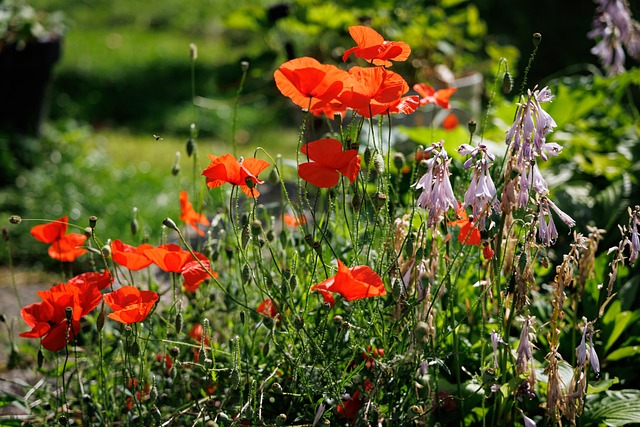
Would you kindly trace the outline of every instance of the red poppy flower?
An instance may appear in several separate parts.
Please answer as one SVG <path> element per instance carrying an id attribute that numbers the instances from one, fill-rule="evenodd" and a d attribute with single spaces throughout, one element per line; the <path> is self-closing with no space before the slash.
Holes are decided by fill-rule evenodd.
<path id="1" fill-rule="evenodd" d="M 198 323 L 196 323 L 192 328 L 189 333 L 188 335 L 196 341 L 196 342 L 201 343 L 203 339 L 204 331 L 202 324 Z M 204 336 L 204 343 L 205 347 L 210 345 L 210 341 L 208 336 Z"/>
<path id="2" fill-rule="evenodd" d="M 473 225 L 473 220 L 468 218 L 465 208 L 459 203 L 459 207 L 456 211 L 456 221 L 447 222 L 448 225 L 461 227 L 458 236 L 459 242 L 468 245 L 473 245 L 480 246 L 481 242 L 481 235 L 479 229 Z"/>
<path id="3" fill-rule="evenodd" d="M 446 130 L 452 130 L 459 125 L 459 120 L 455 114 L 450 114 L 443 120 L 442 125 L 442 127 Z"/>
<path id="4" fill-rule="evenodd" d="M 322 64 L 313 58 L 309 57 L 302 57 L 285 62 L 274 72 L 274 79 L 277 87 L 283 95 L 290 98 L 294 103 L 302 108 L 312 111 L 323 107 L 349 87 L 345 83 L 348 79 L 348 73 L 332 65 Z"/>
<path id="5" fill-rule="evenodd" d="M 104 301 L 115 311 L 107 316 L 121 323 L 128 324 L 144 321 L 158 300 L 158 294 L 152 291 L 141 291 L 133 286 L 124 286 L 115 291 L 104 295 Z"/>
<path id="6" fill-rule="evenodd" d="M 95 272 L 89 272 L 77 275 L 71 279 L 66 283 L 81 286 L 79 285 L 88 284 L 97 287 L 97 289 L 101 290 L 106 288 L 112 284 L 112 278 L 108 270 L 101 273 Z"/>
<path id="7" fill-rule="evenodd" d="M 302 215 L 298 217 L 292 214 L 288 213 L 284 213 L 283 216 L 283 223 L 289 227 L 298 227 L 301 225 L 306 224 L 307 220 L 305 216 L 303 215 Z"/>
<path id="8" fill-rule="evenodd" d="M 245 194 L 251 197 L 258 197 L 260 193 L 255 186 L 264 182 L 256 176 L 270 164 L 266 161 L 254 158 L 248 158 L 238 161 L 231 153 L 221 156 L 208 155 L 212 161 L 208 167 L 201 173 L 207 178 L 206 183 L 209 188 L 215 188 L 226 183 L 239 186 Z M 253 186 L 250 189 L 249 185 Z"/>
<path id="9" fill-rule="evenodd" d="M 434 103 L 445 109 L 451 109 L 449 102 L 449 98 L 456 90 L 456 88 L 447 88 L 436 91 L 433 87 L 423 83 L 418 84 L 414 84 L 413 88 L 421 97 L 420 104 L 423 105 Z"/>
<path id="10" fill-rule="evenodd" d="M 20 336 L 28 338 L 42 338 L 42 346 L 49 350 L 57 351 L 65 347 L 67 343 L 72 341 L 80 331 L 80 319 L 93 310 L 99 303 L 102 297 L 95 284 L 87 282 L 61 284 L 54 286 L 47 291 L 38 292 L 42 302 L 32 304 L 25 307 L 21 310 L 21 315 L 31 330 L 20 334 Z M 70 328 L 66 311 L 67 307 L 71 307 L 71 314 L 69 318 L 71 322 Z"/>
<path id="11" fill-rule="evenodd" d="M 365 26 L 353 26 L 348 28 L 351 36 L 357 44 L 357 46 L 349 49 L 344 53 L 342 58 L 344 63 L 352 53 L 357 57 L 370 61 L 374 64 L 388 66 L 392 65 L 391 60 L 396 61 L 403 61 L 407 59 L 411 52 L 410 46 L 404 42 L 400 42 L 385 41 L 382 35 L 370 28 Z"/>
<path id="12" fill-rule="evenodd" d="M 138 248 L 124 243 L 119 240 L 112 241 L 110 246 L 111 248 L 112 258 L 114 262 L 130 270 L 135 271 L 148 267 L 153 262 L 145 255 L 145 251 L 154 247 L 149 244 L 141 244 Z"/>
<path id="13" fill-rule="evenodd" d="M 364 298 L 386 295 L 386 290 L 380 276 L 367 266 L 358 266 L 349 268 L 338 259 L 338 271 L 336 275 L 322 282 L 311 287 L 311 290 L 327 291 L 331 292 L 338 293 L 348 301 Z"/>
<path id="14" fill-rule="evenodd" d="M 198 227 L 198 223 L 207 227 L 210 225 L 210 222 L 204 214 L 196 212 L 192 204 L 188 199 L 188 193 L 185 191 L 181 191 L 179 195 L 181 207 L 181 213 L 179 219 L 183 221 L 194 229 L 200 236 L 204 236 L 205 232 Z"/>
<path id="15" fill-rule="evenodd" d="M 181 273 L 183 268 L 187 262 L 193 259 L 191 253 L 182 249 L 179 245 L 173 244 L 168 244 L 164 245 L 161 245 L 155 248 L 152 247 L 144 251 L 144 255 L 150 259 L 150 260 L 164 271 L 167 272 Z"/>
<path id="16" fill-rule="evenodd" d="M 271 299 L 266 299 L 260 303 L 256 311 L 263 315 L 274 319 L 278 317 L 278 311 L 276 306 Z"/>
<path id="17" fill-rule="evenodd" d="M 360 391 L 356 390 L 353 395 L 345 399 L 338 405 L 337 410 L 338 413 L 341 418 L 345 418 L 349 420 L 355 420 L 358 412 L 363 406 L 363 402 L 360 398 Z"/>
<path id="18" fill-rule="evenodd" d="M 418 96 L 413 95 L 400 98 L 393 102 L 384 104 L 376 101 L 372 101 L 369 108 L 360 109 L 357 111 L 365 117 L 380 115 L 404 113 L 403 114 L 413 114 L 420 105 Z"/>
<path id="19" fill-rule="evenodd" d="M 381 67 L 371 67 L 367 68 L 359 67 L 353 67 L 348 71 L 351 78 L 352 90 L 348 97 L 344 99 L 345 105 L 352 109 L 357 110 L 358 114 L 368 117 L 370 116 L 370 104 L 375 103 L 385 105 L 389 105 L 400 102 L 401 97 L 410 89 L 405 80 L 398 74 Z"/>
<path id="20" fill-rule="evenodd" d="M 357 150 L 349 150 L 343 151 L 342 144 L 340 141 L 330 138 L 323 139 L 311 142 L 301 147 L 301 152 L 307 156 L 312 162 L 301 163 L 298 167 L 298 172 L 301 178 L 320 188 L 329 188 L 334 186 L 339 182 L 340 173 L 349 179 L 352 184 L 354 182 L 360 169 L 360 158 Z"/>
<path id="21" fill-rule="evenodd" d="M 495 253 L 493 249 L 491 247 L 489 243 L 490 242 L 485 241 L 482 243 L 483 247 L 483 256 L 485 260 L 489 260 L 492 259 Z"/>
<path id="22" fill-rule="evenodd" d="M 204 255 L 196 253 L 201 262 L 195 260 L 189 261 L 184 265 L 181 271 L 181 275 L 183 276 L 184 280 L 183 284 L 186 292 L 193 293 L 198 289 L 199 284 L 212 277 L 218 277 L 218 273 L 210 271 L 210 262 Z M 203 266 L 207 269 L 205 270 L 202 266 Z"/>
<path id="23" fill-rule="evenodd" d="M 64 262 L 74 262 L 78 257 L 87 252 L 87 250 L 81 248 L 87 237 L 83 234 L 71 233 L 67 235 L 66 233 L 68 226 L 68 217 L 64 216 L 55 221 L 45 224 L 38 225 L 32 228 L 30 232 L 36 239 L 44 243 L 52 245 L 48 248 L 48 253 L 51 258 Z"/>

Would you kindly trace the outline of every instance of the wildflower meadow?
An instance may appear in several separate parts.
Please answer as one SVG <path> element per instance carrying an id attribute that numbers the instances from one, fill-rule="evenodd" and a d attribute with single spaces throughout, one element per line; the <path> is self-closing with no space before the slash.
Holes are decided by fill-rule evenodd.
<path id="1" fill-rule="evenodd" d="M 618 211 L 618 224 L 585 220 L 586 198 L 568 197 L 571 187 L 562 181 L 582 151 L 578 142 L 593 119 L 580 121 L 605 102 L 592 93 L 608 94 L 620 90 L 619 100 L 638 95 L 639 69 L 625 70 L 625 55 L 640 55 L 640 26 L 619 1 L 602 1 L 591 37 L 606 73 L 572 98 L 563 83 L 543 85 L 526 78 L 545 42 L 544 34 L 532 34 L 528 65 L 515 85 L 513 65 L 505 57 L 492 63 L 490 80 L 484 81 L 482 109 L 456 115 L 458 87 L 402 75 L 412 57 L 413 39 L 394 40 L 372 25 L 348 25 L 349 45 L 332 46 L 337 60 L 301 55 L 281 61 L 270 73 L 269 83 L 287 105 L 297 131 L 296 151 L 274 152 L 259 145 L 243 156 L 235 138 L 238 102 L 231 116 L 232 136 L 228 151 L 213 150 L 199 141 L 199 116 L 194 114 L 186 144 L 169 174 L 185 178 L 171 196 L 180 213 L 151 205 L 130 207 L 127 233 L 106 228 L 103 211 L 83 212 L 76 221 L 68 212 L 45 219 L 13 214 L 2 228 L 7 247 L 18 248 L 24 243 L 12 237 L 19 229 L 55 267 L 56 283 L 37 292 L 38 302 L 22 304 L 14 284 L 21 317 L 14 323 L 2 315 L 9 331 L 8 358 L 34 372 L 34 381 L 16 382 L 23 392 L 3 393 L 2 406 L 21 409 L 14 415 L 2 416 L 1 425 L 255 426 L 566 425 L 622 425 L 640 422 L 637 322 L 640 316 L 633 284 L 640 247 L 640 201 L 628 197 L 607 212 Z M 628 159 L 638 159 L 638 108 L 633 102 L 617 102 L 599 118 L 617 116 L 617 127 L 628 129 Z M 237 63 L 238 96 L 245 90 L 252 63 Z M 196 43 L 185 47 L 185 61 L 196 64 L 201 54 Z M 143 211 L 161 211 L 162 223 L 144 223 Z M 613 129 L 593 124 L 618 145 Z M 638 175 L 619 185 L 638 186 Z"/>

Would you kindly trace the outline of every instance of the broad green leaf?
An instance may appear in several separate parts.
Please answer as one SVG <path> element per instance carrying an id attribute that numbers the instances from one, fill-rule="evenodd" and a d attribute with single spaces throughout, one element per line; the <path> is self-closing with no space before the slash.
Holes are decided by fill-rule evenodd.
<path id="1" fill-rule="evenodd" d="M 629 311 L 625 311 L 618 314 L 615 318 L 613 326 L 613 330 L 609 336 L 605 345 L 605 352 L 607 352 L 629 325 L 631 325 L 640 318 L 640 309 L 633 312 Z"/>
<path id="2" fill-rule="evenodd" d="M 631 357 L 640 354 L 640 346 L 631 346 L 621 347 L 613 351 L 605 357 L 607 361 L 615 361 Z"/>
<path id="3" fill-rule="evenodd" d="M 602 421 L 611 426 L 620 426 L 632 423 L 640 423 L 640 398 L 636 397 L 637 398 L 609 401 L 612 399 L 607 399 L 606 405 L 604 401 L 599 405 L 597 405 L 597 409 L 590 414 L 589 415 L 594 418 Z"/>
<path id="4" fill-rule="evenodd" d="M 600 393 L 607 390 L 612 386 L 619 383 L 619 379 L 617 377 L 610 379 L 605 379 L 595 382 L 589 383 L 587 390 L 587 395 L 595 394 Z"/>

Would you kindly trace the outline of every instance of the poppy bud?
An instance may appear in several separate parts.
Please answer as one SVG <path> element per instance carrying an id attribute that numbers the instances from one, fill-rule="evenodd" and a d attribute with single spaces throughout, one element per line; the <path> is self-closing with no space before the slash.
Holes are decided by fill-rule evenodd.
<path id="1" fill-rule="evenodd" d="M 9 219 L 9 222 L 13 224 L 19 224 L 22 222 L 22 218 L 20 216 L 16 215 L 11 215 Z"/>
<path id="2" fill-rule="evenodd" d="M 538 47 L 541 42 L 542 37 L 541 33 L 536 32 L 536 33 L 533 34 L 533 43 L 535 47 Z"/>
<path id="3" fill-rule="evenodd" d="M 245 179 L 245 183 L 248 188 L 251 189 L 255 188 L 255 183 L 251 177 L 246 177 Z"/>
<path id="4" fill-rule="evenodd" d="M 320 256 L 322 256 L 322 251 L 321 242 L 319 241 L 315 241 L 314 243 L 313 241 L 312 247 L 316 253 Z"/>
<path id="5" fill-rule="evenodd" d="M 89 219 L 89 225 L 92 229 L 95 228 L 98 218 L 97 216 L 90 216 Z"/>
<path id="6" fill-rule="evenodd" d="M 251 222 L 251 234 L 255 237 L 259 236 L 261 234 L 262 228 L 262 222 L 259 220 L 255 220 Z"/>
<path id="7" fill-rule="evenodd" d="M 37 358 L 37 363 L 38 369 L 41 369 L 43 365 L 44 361 L 44 353 L 43 353 L 41 348 L 38 349 Z"/>
<path id="8" fill-rule="evenodd" d="M 403 168 L 405 162 L 405 158 L 404 154 L 397 152 L 398 153 L 394 153 L 393 158 L 394 167 L 399 171 Z"/>
<path id="9" fill-rule="evenodd" d="M 3 227 L 2 230 L 2 236 L 3 240 L 8 242 L 9 240 L 9 233 L 7 228 L 5 227 Z"/>
<path id="10" fill-rule="evenodd" d="M 175 157 L 175 159 L 171 172 L 173 176 L 177 176 L 180 172 L 181 168 L 180 167 L 180 153 L 181 152 L 177 151 Z"/>
<path id="11" fill-rule="evenodd" d="M 138 229 L 137 212 L 138 210 L 135 206 L 132 211 L 132 217 L 130 225 L 131 232 L 134 237 L 137 233 Z"/>
<path id="12" fill-rule="evenodd" d="M 179 231 L 178 227 L 172 219 L 168 217 L 166 217 L 162 222 L 164 226 L 175 231 Z"/>
<path id="13" fill-rule="evenodd" d="M 503 75 L 502 89 L 505 94 L 509 94 L 512 91 L 513 87 L 513 79 L 510 73 L 508 71 Z"/>
<path id="14" fill-rule="evenodd" d="M 279 176 L 275 166 L 271 170 L 267 179 L 268 182 L 273 185 L 277 184 L 279 181 Z"/>
<path id="15" fill-rule="evenodd" d="M 273 229 L 269 229 L 266 234 L 267 239 L 269 242 L 273 242 L 275 235 Z"/>
<path id="16" fill-rule="evenodd" d="M 0 322 L 5 323 L 6 323 L 6 316 L 3 312 L 1 315 L 0 313 Z"/>
<path id="17" fill-rule="evenodd" d="M 183 316 L 181 312 L 177 314 L 174 323 L 176 334 L 180 334 L 182 329 L 183 323 Z"/>
<path id="18" fill-rule="evenodd" d="M 137 357 L 139 354 L 139 345 L 137 341 L 137 340 L 134 339 L 130 344 L 128 350 L 129 350 L 129 354 L 135 357 Z"/>
<path id="19" fill-rule="evenodd" d="M 105 322 L 105 318 L 104 309 L 102 309 L 98 315 L 97 321 L 96 324 L 97 331 L 99 332 L 103 329 Z"/>
<path id="20" fill-rule="evenodd" d="M 242 282 L 246 284 L 249 283 L 249 282 L 251 278 L 249 265 L 245 264 L 242 269 L 241 274 L 242 278 Z"/>
<path id="21" fill-rule="evenodd" d="M 351 203 L 353 209 L 357 212 L 360 210 L 362 203 L 362 197 L 359 193 L 355 193 L 352 198 Z"/>
<path id="22" fill-rule="evenodd" d="M 243 248 L 246 248 L 250 235 L 250 228 L 248 224 L 243 224 L 241 236 L 241 243 Z"/>
<path id="23" fill-rule="evenodd" d="M 190 43 L 189 46 L 189 53 L 190 59 L 191 61 L 195 61 L 197 59 L 198 55 L 197 45 L 193 43 Z"/>
<path id="24" fill-rule="evenodd" d="M 472 135 L 475 133 L 477 126 L 477 122 L 474 120 L 470 120 L 468 123 L 468 129 L 470 134 Z"/>
<path id="25" fill-rule="evenodd" d="M 364 160 L 365 164 L 369 165 L 372 156 L 372 152 L 370 148 L 370 147 L 367 146 L 365 149 L 364 154 Z"/>
<path id="26" fill-rule="evenodd" d="M 383 156 L 379 153 L 375 156 L 373 161 L 375 170 L 380 174 L 384 173 L 385 167 L 384 160 Z"/>
<path id="27" fill-rule="evenodd" d="M 186 150 L 188 157 L 191 157 L 195 151 L 197 146 L 196 142 L 193 138 L 189 138 L 187 141 L 186 146 Z"/>

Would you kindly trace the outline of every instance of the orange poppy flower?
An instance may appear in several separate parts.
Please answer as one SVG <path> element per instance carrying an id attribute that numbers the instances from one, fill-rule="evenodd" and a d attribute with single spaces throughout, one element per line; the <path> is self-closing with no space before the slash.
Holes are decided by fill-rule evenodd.
<path id="1" fill-rule="evenodd" d="M 338 405 L 337 410 L 338 413 L 341 418 L 345 418 L 351 421 L 351 422 L 355 421 L 357 414 L 363 406 L 363 402 L 360 398 L 360 391 L 356 390 L 353 395 L 345 399 Z"/>
<path id="2" fill-rule="evenodd" d="M 65 347 L 67 343 L 73 341 L 76 335 L 80 333 L 80 319 L 92 311 L 99 303 L 103 297 L 94 283 L 84 282 L 80 284 L 76 283 L 60 284 L 52 287 L 47 291 L 38 292 L 42 302 L 32 304 L 24 307 L 21 311 L 21 315 L 31 330 L 20 334 L 20 336 L 28 338 L 42 338 L 41 344 L 48 350 L 57 351 Z M 69 323 L 66 312 L 66 307 L 71 307 L 71 326 Z"/>
<path id="3" fill-rule="evenodd" d="M 442 124 L 442 127 L 446 130 L 453 130 L 454 128 L 458 126 L 459 122 L 458 117 L 454 114 L 450 114 L 443 120 Z"/>
<path id="4" fill-rule="evenodd" d="M 298 217 L 292 214 L 288 213 L 284 213 L 283 216 L 283 220 L 284 224 L 290 227 L 298 227 L 301 225 L 306 224 L 307 220 L 305 216 L 303 215 L 302 215 Z"/>
<path id="5" fill-rule="evenodd" d="M 413 88 L 421 97 L 420 101 L 420 105 L 424 105 L 434 103 L 445 109 L 451 109 L 449 102 L 449 98 L 456 90 L 456 88 L 447 88 L 436 91 L 433 87 L 423 83 L 414 84 Z"/>
<path id="6" fill-rule="evenodd" d="M 406 115 L 414 113 L 419 106 L 419 97 L 414 95 L 415 96 L 408 96 L 400 98 L 390 103 L 383 104 L 373 100 L 370 104 L 370 108 L 359 109 L 358 112 L 365 117 L 380 115 L 404 113 Z"/>
<path id="7" fill-rule="evenodd" d="M 480 246 L 481 242 L 481 236 L 480 231 L 477 227 L 473 225 L 473 219 L 469 219 L 465 209 L 460 203 L 459 207 L 456 211 L 456 216 L 457 220 L 446 223 L 448 225 L 461 227 L 458 236 L 459 242 L 468 245 Z"/>
<path id="8" fill-rule="evenodd" d="M 347 177 L 353 184 L 360 169 L 360 158 L 357 150 L 349 150 L 343 151 L 342 144 L 340 141 L 330 138 L 323 139 L 311 142 L 301 147 L 301 152 L 307 156 L 312 162 L 301 163 L 298 167 L 299 177 L 320 188 L 329 188 L 335 186 L 339 180 L 340 173 Z"/>
<path id="9" fill-rule="evenodd" d="M 133 286 L 124 286 L 115 291 L 104 295 L 104 301 L 115 311 L 107 316 L 121 323 L 128 324 L 144 321 L 158 300 L 158 294 L 152 291 L 141 291 Z"/>
<path id="10" fill-rule="evenodd" d="M 81 285 L 88 285 L 97 287 L 97 289 L 101 290 L 106 288 L 112 284 L 112 278 L 108 270 L 101 273 L 97 272 L 89 272 L 77 275 L 66 282 L 69 284 L 80 286 Z"/>
<path id="11" fill-rule="evenodd" d="M 278 311 L 276 306 L 271 299 L 266 299 L 260 303 L 256 311 L 263 315 L 274 319 L 278 317 Z"/>
<path id="12" fill-rule="evenodd" d="M 493 257 L 495 253 L 493 249 L 491 247 L 489 243 L 490 242 L 485 241 L 482 243 L 483 249 L 483 256 L 485 260 L 491 260 Z"/>
<path id="13" fill-rule="evenodd" d="M 204 236 L 205 232 L 198 227 L 198 223 L 207 227 L 210 225 L 210 221 L 208 219 L 204 214 L 196 212 L 188 198 L 188 193 L 185 191 L 181 191 L 179 194 L 180 203 L 181 207 L 181 213 L 179 219 L 183 221 L 194 229 L 200 236 Z"/>
<path id="14" fill-rule="evenodd" d="M 369 105 L 374 102 L 387 105 L 398 102 L 402 96 L 410 89 L 405 80 L 398 74 L 381 67 L 371 67 L 365 68 L 355 66 L 348 71 L 351 77 L 352 89 L 347 99 L 345 97 L 345 105 L 352 109 L 357 110 L 358 114 L 369 117 Z"/>
<path id="15" fill-rule="evenodd" d="M 349 28 L 349 33 L 358 46 L 349 49 L 344 53 L 342 58 L 344 63 L 352 53 L 357 57 L 371 62 L 376 65 L 392 66 L 391 61 L 405 61 L 409 56 L 411 52 L 411 48 L 407 43 L 399 41 L 397 42 L 385 41 L 383 36 L 371 28 L 364 26 L 353 26 Z"/>
<path id="16" fill-rule="evenodd" d="M 112 258 L 114 262 L 130 270 L 135 271 L 148 267 L 153 262 L 145 255 L 145 251 L 154 247 L 149 244 L 141 244 L 138 248 L 124 243 L 119 240 L 112 241 L 110 246 L 111 248 Z"/>
<path id="17" fill-rule="evenodd" d="M 386 295 L 386 290 L 380 276 L 367 266 L 358 266 L 349 268 L 338 259 L 338 271 L 336 275 L 322 282 L 311 287 L 311 290 L 326 291 L 338 293 L 348 301 L 364 298 Z"/>
<path id="18" fill-rule="evenodd" d="M 276 85 L 282 94 L 291 99 L 294 104 L 311 111 L 321 108 L 334 99 L 347 88 L 344 81 L 348 81 L 348 73 L 332 65 L 322 64 L 312 57 L 302 57 L 285 62 L 274 72 L 274 78 Z"/>
<path id="19" fill-rule="evenodd" d="M 200 261 L 195 260 L 189 261 L 182 267 L 181 274 L 184 280 L 183 285 L 185 287 L 185 291 L 191 293 L 195 292 L 198 288 L 199 284 L 212 277 L 218 277 L 218 273 L 210 271 L 210 262 L 204 255 L 196 253 Z M 205 270 L 201 265 L 201 263 L 207 269 Z"/>
<path id="20" fill-rule="evenodd" d="M 260 193 L 255 186 L 264 182 L 256 176 L 270 164 L 266 161 L 254 158 L 249 158 L 237 160 L 231 153 L 221 156 L 208 155 L 212 163 L 203 171 L 202 175 L 206 177 L 206 183 L 209 188 L 215 188 L 224 184 L 229 183 L 240 187 L 242 191 L 250 197 L 258 197 Z"/>
<path id="21" fill-rule="evenodd" d="M 144 255 L 152 261 L 156 265 L 166 272 L 180 273 L 187 262 L 193 259 L 190 252 L 184 250 L 179 246 L 175 244 L 167 244 L 165 245 L 161 245 L 155 248 L 149 248 L 144 251 Z"/>
<path id="22" fill-rule="evenodd" d="M 64 216 L 52 222 L 35 226 L 30 231 L 33 237 L 42 242 L 51 245 L 48 250 L 48 253 L 51 258 L 64 262 L 74 262 L 78 257 L 87 252 L 87 250 L 80 247 L 85 243 L 87 237 L 83 234 L 74 233 L 66 234 L 68 226 L 68 217 Z"/>

